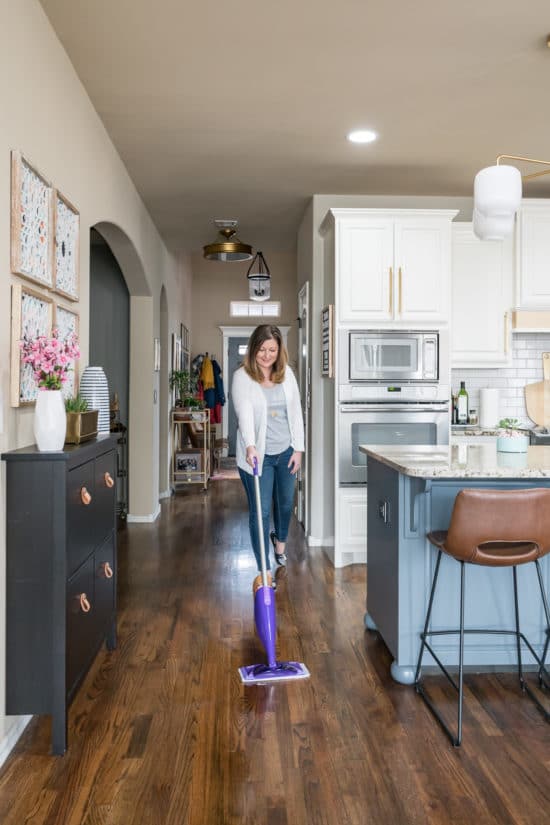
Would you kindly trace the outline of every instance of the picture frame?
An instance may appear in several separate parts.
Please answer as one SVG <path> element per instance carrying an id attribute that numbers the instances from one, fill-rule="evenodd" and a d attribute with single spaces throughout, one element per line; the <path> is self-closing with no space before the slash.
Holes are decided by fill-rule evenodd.
<path id="1" fill-rule="evenodd" d="M 12 407 L 28 406 L 35 403 L 38 392 L 31 365 L 23 363 L 19 342 L 26 336 L 34 338 L 43 335 L 51 335 L 53 316 L 53 301 L 48 296 L 20 284 L 12 284 L 11 338 L 10 402 Z"/>
<path id="2" fill-rule="evenodd" d="M 54 304 L 53 313 L 53 328 L 57 327 L 59 331 L 59 336 L 61 340 L 65 340 L 69 334 L 74 332 L 78 337 L 79 333 L 79 314 L 73 309 L 58 303 Z M 67 380 L 62 388 L 62 394 L 64 399 L 75 397 L 78 392 L 78 361 L 74 358 L 71 370 L 67 373 Z"/>
<path id="3" fill-rule="evenodd" d="M 334 321 L 334 305 L 327 305 L 321 309 L 321 377 L 334 378 L 334 346 L 333 335 Z"/>
<path id="4" fill-rule="evenodd" d="M 54 291 L 72 301 L 79 301 L 79 281 L 80 215 L 76 207 L 57 189 L 53 189 L 54 213 Z"/>
<path id="5" fill-rule="evenodd" d="M 46 288 L 53 288 L 54 246 L 54 227 L 53 190 L 50 183 L 30 162 L 21 152 L 14 150 L 11 154 L 11 217 L 10 248 L 11 270 L 13 274 L 19 275 Z"/>
<path id="6" fill-rule="evenodd" d="M 177 451 L 174 458 L 174 471 L 176 475 L 179 474 L 188 475 L 192 473 L 202 473 L 202 452 L 199 450 Z"/>
<path id="7" fill-rule="evenodd" d="M 160 338 L 154 338 L 154 362 L 153 367 L 155 372 L 159 372 L 161 364 L 161 345 Z"/>

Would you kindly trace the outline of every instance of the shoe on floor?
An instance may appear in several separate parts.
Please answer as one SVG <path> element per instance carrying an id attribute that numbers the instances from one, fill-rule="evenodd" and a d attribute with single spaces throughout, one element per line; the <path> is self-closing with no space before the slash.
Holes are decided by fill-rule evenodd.
<path id="1" fill-rule="evenodd" d="M 287 562 L 287 557 L 285 553 L 278 554 L 276 551 L 276 535 L 273 530 L 270 534 L 270 539 L 272 543 L 274 549 L 274 553 L 276 564 L 280 566 L 285 566 Z"/>

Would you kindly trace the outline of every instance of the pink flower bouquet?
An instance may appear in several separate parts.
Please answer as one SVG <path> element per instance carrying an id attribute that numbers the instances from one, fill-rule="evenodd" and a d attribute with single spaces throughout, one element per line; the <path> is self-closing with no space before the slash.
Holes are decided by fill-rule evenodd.
<path id="1" fill-rule="evenodd" d="M 32 339 L 25 337 L 19 342 L 24 362 L 31 365 L 36 383 L 41 390 L 60 390 L 67 379 L 67 374 L 72 368 L 72 362 L 80 357 L 78 339 L 75 333 L 70 333 L 65 340 L 59 339 L 59 330 L 54 327 L 51 337 L 42 336 Z"/>

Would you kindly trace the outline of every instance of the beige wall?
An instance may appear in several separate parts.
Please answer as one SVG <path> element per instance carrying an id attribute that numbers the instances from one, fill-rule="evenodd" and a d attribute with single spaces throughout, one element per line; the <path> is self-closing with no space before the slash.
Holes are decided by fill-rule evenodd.
<path id="1" fill-rule="evenodd" d="M 229 314 L 230 300 L 248 300 L 248 284 L 246 275 L 250 262 L 238 263 L 221 263 L 205 260 L 200 253 L 192 255 L 193 283 L 192 287 L 193 301 L 193 315 L 191 337 L 193 355 L 204 352 L 214 353 L 221 366 L 222 350 L 222 335 L 219 325 L 254 326 L 264 322 L 261 317 L 231 318 Z M 277 319 L 265 319 L 266 323 L 291 326 L 288 338 L 289 357 L 294 367 L 297 356 L 297 295 L 296 252 L 263 252 L 271 274 L 271 300 L 281 301 L 281 316 Z"/>
<path id="2" fill-rule="evenodd" d="M 153 517 L 158 508 L 159 473 L 159 404 L 154 404 L 154 392 L 162 385 L 159 374 L 153 372 L 153 337 L 159 335 L 159 301 L 162 285 L 166 289 L 169 317 L 167 338 L 182 322 L 190 325 L 190 266 L 187 257 L 178 261 L 166 249 L 101 122 L 37 0 L 0 0 L 0 72 L 4 79 L 0 95 L 2 117 L 0 129 L 0 256 L 3 270 L 0 279 L 0 419 L 0 451 L 6 451 L 33 443 L 32 410 L 9 407 L 9 374 L 11 283 L 25 283 L 10 273 L 10 149 L 18 149 L 79 209 L 81 222 L 80 300 L 76 307 L 80 315 L 81 371 L 87 363 L 89 320 L 89 227 L 99 225 L 122 269 L 131 294 L 131 335 L 130 416 L 131 438 L 130 465 L 130 513 L 145 521 Z M 5 465 L 1 466 L 0 498 L 0 709 L 4 709 L 5 685 Z M 22 719 L 3 716 L 0 710 L 0 763 L 7 753 L 22 726 Z"/>

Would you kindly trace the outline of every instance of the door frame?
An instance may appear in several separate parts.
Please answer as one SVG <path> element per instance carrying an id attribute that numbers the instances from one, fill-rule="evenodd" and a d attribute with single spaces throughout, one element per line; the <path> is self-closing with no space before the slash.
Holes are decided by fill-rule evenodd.
<path id="1" fill-rule="evenodd" d="M 303 526 L 307 537 L 309 529 L 309 508 L 308 504 L 309 482 L 308 472 L 309 468 L 309 441 L 311 394 L 310 337 L 309 281 L 305 281 L 298 293 L 298 317 L 299 321 L 298 338 L 298 380 L 301 396 L 301 401 L 304 420 L 305 439 L 304 437 L 305 450 L 299 474 L 299 478 L 302 488 L 299 494 L 299 501 L 297 511 L 297 519 Z M 302 326 L 302 319 L 305 313 L 305 324 Z M 304 365 L 302 359 L 302 354 L 305 350 Z M 304 367 L 305 375 L 301 372 Z"/>
<path id="2" fill-rule="evenodd" d="M 230 388 L 229 384 L 230 378 L 228 374 L 228 360 L 229 338 L 236 337 L 244 337 L 249 338 L 258 325 L 244 326 L 219 326 L 219 327 L 223 335 L 222 356 L 222 375 L 225 381 L 226 393 L 226 398 L 230 401 Z M 228 420 L 227 403 L 222 409 L 222 438 L 228 439 Z M 285 347 L 287 346 L 287 339 L 290 326 L 277 325 L 281 333 Z"/>

